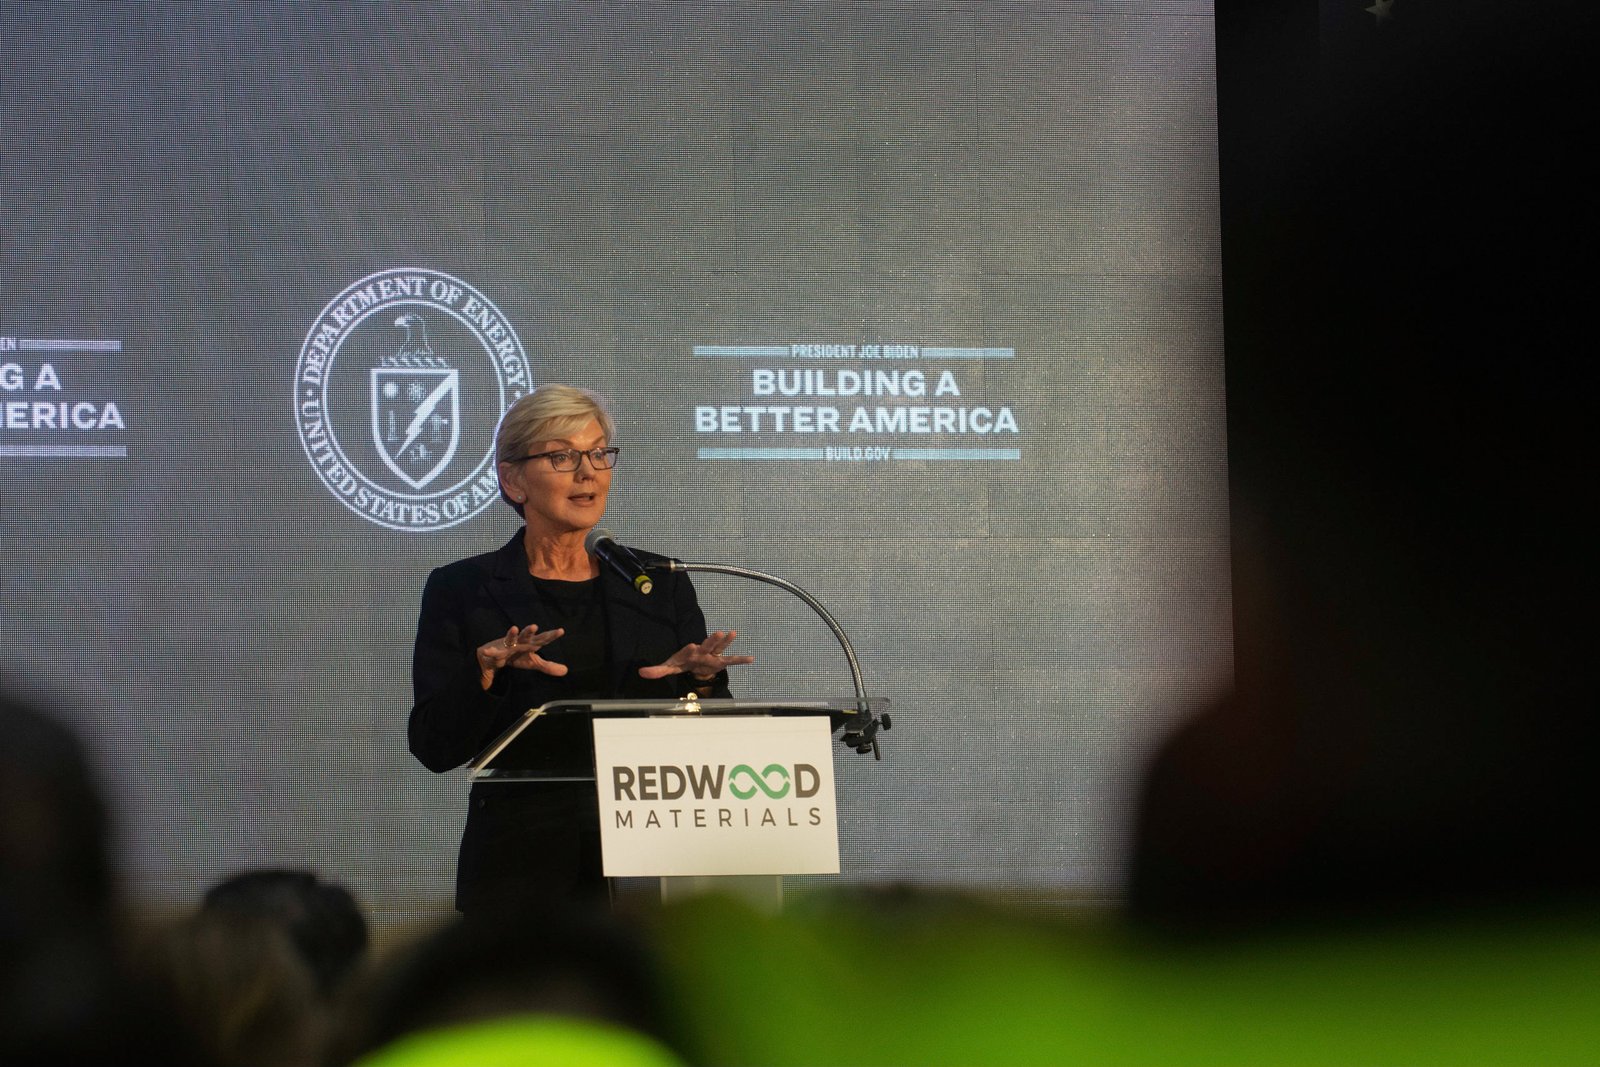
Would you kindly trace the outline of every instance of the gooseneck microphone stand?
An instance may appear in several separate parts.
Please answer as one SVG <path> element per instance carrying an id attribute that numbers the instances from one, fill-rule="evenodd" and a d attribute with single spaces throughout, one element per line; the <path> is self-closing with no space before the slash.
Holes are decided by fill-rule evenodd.
<path id="1" fill-rule="evenodd" d="M 882 760 L 877 738 L 880 728 L 886 732 L 891 726 L 889 714 L 875 715 L 866 695 L 858 660 L 849 639 L 838 623 L 816 598 L 788 580 L 761 571 L 733 565 L 690 562 L 673 559 L 663 559 L 646 564 L 647 569 L 666 570 L 672 572 L 705 572 L 729 575 L 757 581 L 783 589 L 802 600 L 822 619 L 838 640 L 846 656 L 855 689 L 857 714 L 844 724 L 843 743 L 864 754 L 870 751 L 876 759 Z"/>

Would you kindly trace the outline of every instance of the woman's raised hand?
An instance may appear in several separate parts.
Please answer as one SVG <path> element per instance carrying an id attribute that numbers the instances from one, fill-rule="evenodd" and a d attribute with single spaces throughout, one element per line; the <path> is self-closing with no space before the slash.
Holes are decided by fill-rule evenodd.
<path id="1" fill-rule="evenodd" d="M 713 631 L 703 642 L 687 644 L 662 664 L 640 668 L 639 675 L 647 679 L 658 679 L 685 672 L 692 673 L 698 681 L 708 681 L 726 667 L 732 665 L 746 665 L 754 662 L 753 656 L 729 656 L 723 652 L 737 636 L 736 631 Z"/>
<path id="2" fill-rule="evenodd" d="M 540 632 L 536 624 L 525 627 L 510 626 L 505 636 L 486 643 L 476 650 L 476 657 L 480 672 L 480 684 L 485 691 L 491 687 L 497 671 L 506 667 L 534 670 L 553 676 L 564 676 L 568 670 L 566 665 L 546 660 L 538 654 L 540 649 L 564 635 L 563 628 Z"/>

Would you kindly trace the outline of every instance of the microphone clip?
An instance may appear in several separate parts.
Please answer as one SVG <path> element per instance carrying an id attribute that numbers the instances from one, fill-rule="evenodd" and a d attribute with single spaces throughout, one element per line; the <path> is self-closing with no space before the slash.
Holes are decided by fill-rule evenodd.
<path id="1" fill-rule="evenodd" d="M 858 753 L 864 755 L 870 752 L 876 760 L 881 760 L 881 752 L 878 745 L 877 736 L 880 730 L 887 731 L 893 727 L 889 714 L 885 713 L 880 716 L 875 716 L 869 711 L 863 711 L 844 724 L 844 730 L 840 738 L 841 743 Z"/>

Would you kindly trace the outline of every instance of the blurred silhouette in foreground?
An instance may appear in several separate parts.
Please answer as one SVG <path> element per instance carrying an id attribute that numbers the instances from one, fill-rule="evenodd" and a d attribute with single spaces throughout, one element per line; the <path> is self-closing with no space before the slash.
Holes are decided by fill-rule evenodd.
<path id="1" fill-rule="evenodd" d="M 938 890 L 911 889 L 893 894 L 833 893 L 809 896 L 778 915 L 762 914 L 734 900 L 699 898 L 662 910 L 656 933 L 671 998 L 686 1026 L 693 1063 L 808 1067 L 815 1064 L 904 1065 L 1224 1064 L 1297 1065 L 1405 1064 L 1450 1067 L 1473 1063 L 1592 1064 L 1600 1044 L 1600 1021 L 1592 1010 L 1600 991 L 1600 922 L 1582 915 L 1502 916 L 1492 923 L 1452 918 L 1400 923 L 1359 923 L 1249 937 L 1156 937 L 1094 909 L 1071 917 Z"/>
<path id="2" fill-rule="evenodd" d="M 196 1063 L 163 1013 L 149 1002 L 125 964 L 116 880 L 111 865 L 111 821 L 84 750 L 72 733 L 49 716 L 0 692 L 0 1061 L 18 1064 Z"/>
<path id="3" fill-rule="evenodd" d="M 320 880 L 313 872 L 298 870 L 266 869 L 241 872 L 213 886 L 204 896 L 203 913 L 262 917 L 276 923 L 286 934 L 314 977 L 318 994 L 325 1000 L 332 1002 L 364 960 L 369 942 L 367 922 L 353 895 L 342 886 Z"/>
<path id="4" fill-rule="evenodd" d="M 1297 72 L 1298 93 L 1258 83 L 1218 95 L 1255 116 L 1254 158 L 1223 171 L 1229 261 L 1230 467 L 1234 485 L 1236 691 L 1177 731 L 1151 765 L 1134 847 L 1130 900 L 1141 920 L 1200 926 L 1591 899 L 1600 885 L 1590 838 L 1597 797 L 1587 575 L 1593 570 L 1586 499 L 1592 495 L 1589 272 L 1574 269 L 1566 247 L 1591 211 L 1577 164 L 1586 72 L 1573 4 L 1528 11 L 1484 3 L 1323 6 L 1322 65 Z M 1263 8 L 1224 3 L 1218 20 Z"/>
<path id="5" fill-rule="evenodd" d="M 344 1009 L 344 990 L 363 959 L 368 941 L 367 923 L 349 891 L 322 881 L 310 872 L 290 870 L 254 870 L 235 875 L 211 888 L 197 911 L 153 936 L 143 959 L 145 980 L 210 1061 L 225 1067 L 280 1067 L 321 1062 Z"/>
<path id="6" fill-rule="evenodd" d="M 510 910 L 494 918 L 479 916 L 453 922 L 399 958 L 376 979 L 369 1004 L 352 1043 L 362 1067 L 393 1067 L 464 1062 L 579 1065 L 602 1064 L 668 1067 L 681 1063 L 665 1020 L 653 962 L 640 939 L 617 918 L 598 910 L 546 907 L 524 915 Z"/>
<path id="7" fill-rule="evenodd" d="M 332 1019 L 320 1001 L 313 974 L 282 927 L 273 918 L 232 912 L 200 911 L 158 932 L 144 954 L 142 977 L 167 1014 L 180 1023 L 208 1061 L 221 1067 L 293 1067 L 320 1062 Z"/>

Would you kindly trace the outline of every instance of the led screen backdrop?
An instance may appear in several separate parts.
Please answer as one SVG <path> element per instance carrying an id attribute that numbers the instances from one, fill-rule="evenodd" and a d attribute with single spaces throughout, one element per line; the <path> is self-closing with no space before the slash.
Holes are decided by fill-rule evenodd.
<path id="1" fill-rule="evenodd" d="M 147 899 L 181 901 L 240 865 L 307 864 L 351 885 L 383 917 L 447 902 L 466 795 L 464 776 L 431 776 L 405 751 L 410 649 L 422 581 L 433 566 L 501 545 L 517 521 L 495 498 L 489 441 L 502 406 L 541 381 L 586 385 L 612 400 L 624 449 L 606 524 L 624 541 L 692 560 L 743 564 L 785 576 L 818 596 L 856 640 L 870 693 L 894 702 L 884 762 L 839 753 L 844 881 L 939 883 L 1095 897 L 1116 891 L 1130 783 L 1155 732 L 1226 681 L 1230 659 L 1212 28 L 1208 3 L 679 4 L 0 7 L 0 517 L 0 663 L 12 682 L 67 697 L 116 794 L 128 878 Z M 734 678 L 741 697 L 850 696 L 850 677 L 832 636 L 801 603 L 770 587 L 703 575 L 696 581 L 713 627 L 735 627 L 758 662 Z"/>

